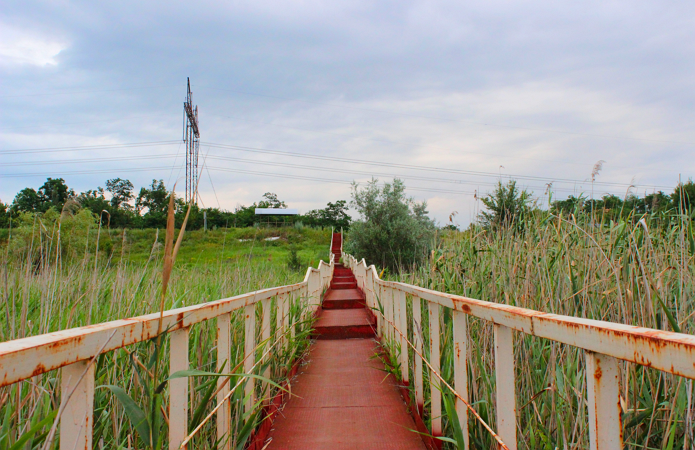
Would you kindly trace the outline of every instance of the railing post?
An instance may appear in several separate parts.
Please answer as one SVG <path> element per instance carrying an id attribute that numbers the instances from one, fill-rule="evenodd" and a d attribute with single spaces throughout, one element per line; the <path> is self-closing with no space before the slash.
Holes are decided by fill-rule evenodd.
<path id="1" fill-rule="evenodd" d="M 272 344 L 270 341 L 270 311 L 271 299 L 268 298 L 262 301 L 262 321 L 261 340 L 265 343 L 263 349 L 263 353 L 267 352 Z M 269 394 L 270 387 L 267 383 L 263 383 L 263 396 Z M 263 375 L 266 379 L 270 379 L 270 365 L 268 365 L 264 371 Z M 264 362 L 268 361 L 271 357 L 269 352 Z"/>
<path id="2" fill-rule="evenodd" d="M 623 449 L 621 419 L 619 401 L 619 374 L 618 359 L 609 356 L 585 350 L 588 399 L 590 450 Z"/>
<path id="3" fill-rule="evenodd" d="M 255 363 L 255 304 L 245 305 L 244 311 L 245 321 L 245 349 L 244 372 L 247 374 L 251 374 Z M 245 385 L 245 397 L 247 398 L 247 402 L 245 406 L 245 412 L 250 413 L 255 402 L 254 395 L 254 387 L 255 383 L 253 378 L 247 378 Z"/>
<path id="4" fill-rule="evenodd" d="M 169 450 L 178 450 L 181 444 L 188 434 L 188 412 L 189 404 L 188 391 L 189 379 L 186 377 L 171 380 L 169 383 L 170 397 L 169 418 Z M 189 328 L 183 328 L 170 332 L 170 374 L 183 370 L 189 370 L 189 365 L 188 357 L 189 351 Z"/>
<path id="5" fill-rule="evenodd" d="M 409 351 L 406 341 L 407 331 L 407 312 L 406 295 L 404 291 L 397 291 L 398 296 L 399 314 L 399 327 L 402 334 L 399 334 L 399 340 L 401 348 L 401 352 L 400 359 L 403 382 L 408 383 L 409 381 L 409 357 L 408 359 Z"/>
<path id="6" fill-rule="evenodd" d="M 439 305 L 432 302 L 428 302 L 429 325 L 430 335 L 430 363 L 433 370 L 436 374 L 440 374 L 440 317 Z M 440 436 L 442 431 L 441 422 L 441 392 L 439 389 L 440 382 L 435 373 L 430 374 L 430 394 L 431 408 L 432 434 L 435 436 Z"/>
<path id="7" fill-rule="evenodd" d="M 467 316 L 464 312 L 453 310 L 453 336 L 454 368 L 454 387 L 459 394 L 467 402 L 469 402 L 468 391 L 467 339 Z M 469 449 L 468 412 L 468 408 L 461 399 L 456 399 L 456 409 L 463 435 L 466 449 Z"/>
<path id="8" fill-rule="evenodd" d="M 416 350 L 414 357 L 414 378 L 416 398 L 417 407 L 420 414 L 422 414 L 424 402 L 423 371 L 422 373 L 423 363 L 421 357 L 423 346 L 421 307 L 421 299 L 418 297 L 413 297 L 412 301 L 413 315 L 413 337 Z"/>
<path id="9" fill-rule="evenodd" d="M 285 338 L 284 333 L 286 330 L 285 325 L 284 294 L 281 293 L 276 296 L 276 326 L 277 334 L 283 348 L 284 348 Z"/>
<path id="10" fill-rule="evenodd" d="M 388 323 L 386 325 L 387 334 L 387 338 L 389 341 L 393 341 L 395 337 L 395 332 L 394 328 L 392 324 L 395 323 L 394 318 L 394 301 L 395 290 L 391 287 L 387 287 L 387 293 L 385 296 L 386 303 L 385 306 L 385 315 L 388 319 Z"/>
<path id="11" fill-rule="evenodd" d="M 383 288 L 375 279 L 376 291 L 375 306 L 380 309 L 384 306 L 383 292 Z M 380 314 L 376 314 L 377 336 L 379 337 L 383 337 L 383 320 Z"/>
<path id="12" fill-rule="evenodd" d="M 217 317 L 217 369 L 219 373 L 224 366 L 224 371 L 229 374 L 232 369 L 231 356 L 231 313 L 226 313 Z M 216 417 L 217 425 L 217 439 L 222 445 L 221 450 L 229 450 L 231 447 L 231 412 L 230 403 L 228 402 L 218 410 Z M 222 402 L 230 390 L 230 379 L 220 377 L 217 381 L 218 388 L 217 399 L 218 404 Z"/>
<path id="13" fill-rule="evenodd" d="M 61 395 L 65 397 L 70 396 L 67 401 L 60 420 L 60 450 L 70 450 L 79 449 L 92 450 L 93 407 L 94 397 L 94 365 L 88 360 L 74 363 L 62 368 Z"/>
<path id="14" fill-rule="evenodd" d="M 497 433 L 510 450 L 517 450 L 516 433 L 516 414 L 514 360 L 513 337 L 512 329 L 495 323 L 494 328 L 495 356 L 496 388 Z"/>

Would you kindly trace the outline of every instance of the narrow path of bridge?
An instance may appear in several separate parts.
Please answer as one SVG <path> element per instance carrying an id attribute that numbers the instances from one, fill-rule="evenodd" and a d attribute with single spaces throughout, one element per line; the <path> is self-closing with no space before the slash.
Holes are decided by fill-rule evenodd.
<path id="1" fill-rule="evenodd" d="M 363 294 L 357 287 L 355 278 L 351 271 L 341 265 L 336 265 L 330 290 L 325 294 L 321 312 L 315 326 L 317 339 L 310 349 L 306 364 L 292 384 L 292 397 L 277 418 L 269 435 L 270 442 L 266 449 L 303 449 L 425 449 L 423 441 L 414 431 L 416 427 L 401 396 L 394 377 L 385 373 L 383 363 L 375 355 L 379 349 L 374 330 L 374 316 L 366 307 Z M 340 257 L 340 234 L 333 242 L 336 259 Z"/>

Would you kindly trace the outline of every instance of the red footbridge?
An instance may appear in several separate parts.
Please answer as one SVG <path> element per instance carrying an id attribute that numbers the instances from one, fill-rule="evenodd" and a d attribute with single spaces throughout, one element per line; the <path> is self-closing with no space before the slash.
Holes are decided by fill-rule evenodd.
<path id="1" fill-rule="evenodd" d="M 173 310 L 0 343 L 0 387 L 52 377 L 59 385 L 60 404 L 47 440 L 63 450 L 99 448 L 93 440 L 95 363 L 100 355 L 160 337 L 168 340 L 168 370 L 172 376 L 164 389 L 162 408 L 167 417 L 165 446 L 171 449 L 218 448 L 283 449 L 436 449 L 442 446 L 442 392 L 453 398 L 464 447 L 469 448 L 469 422 L 483 426 L 496 448 L 517 450 L 517 409 L 515 387 L 514 333 L 522 333 L 576 347 L 585 354 L 585 401 L 589 448 L 593 450 L 623 449 L 620 397 L 621 387 L 620 360 L 689 379 L 695 379 L 695 336 L 600 321 L 551 314 L 435 291 L 404 283 L 381 279 L 375 267 L 344 252 L 342 233 L 333 233 L 326 263 L 322 260 L 317 268 L 308 268 L 303 281 Z M 495 383 L 494 426 L 486 422 L 469 400 L 468 353 L 478 341 L 468 333 L 468 319 L 473 317 L 489 322 L 494 330 L 494 373 Z M 217 390 L 199 423 L 192 426 L 192 381 L 181 375 L 194 368 L 195 354 L 202 351 L 215 353 L 218 373 Z M 204 321 L 214 321 L 217 332 L 213 348 L 190 348 L 189 328 Z M 440 365 L 441 350 L 445 344 L 453 347 L 453 377 L 443 378 Z M 445 310 L 451 315 L 451 333 L 442 333 L 442 317 Z M 301 338 L 305 344 L 301 355 L 287 350 Z M 238 367 L 234 374 L 224 374 L 226 367 Z M 254 431 L 243 434 L 244 420 Z M 242 348 L 242 360 L 232 348 Z"/>

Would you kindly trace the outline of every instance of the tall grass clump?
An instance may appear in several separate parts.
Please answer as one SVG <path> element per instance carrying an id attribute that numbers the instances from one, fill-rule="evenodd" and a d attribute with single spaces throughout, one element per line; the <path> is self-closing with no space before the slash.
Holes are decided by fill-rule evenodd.
<path id="1" fill-rule="evenodd" d="M 268 257 L 253 257 L 265 244 L 263 232 L 238 230 L 230 232 L 223 245 L 204 242 L 203 234 L 185 236 L 183 228 L 177 236 L 172 223 L 163 231 L 136 230 L 132 233 L 140 238 L 134 241 L 127 230 L 110 231 L 93 213 L 69 207 L 60 212 L 27 213 L 14 223 L 6 242 L 0 243 L 0 294 L 3 304 L 0 314 L 0 340 L 5 341 L 80 326 L 147 314 L 224 298 L 255 290 L 299 282 L 302 276 Z M 95 361 L 95 384 L 93 436 L 95 449 L 167 448 L 168 407 L 167 380 L 169 345 L 166 329 L 155 339 L 101 355 Z M 60 408 L 60 373 L 58 369 L 0 389 L 0 449 L 53 449 L 58 447 L 59 435 L 53 439 L 49 433 Z M 201 426 L 189 448 L 217 449 L 215 421 L 203 422 L 214 406 L 217 386 L 216 323 L 212 320 L 193 325 L 190 329 L 189 361 L 191 367 L 199 370 L 180 374 L 190 382 L 190 427 Z M 254 370 L 254 376 L 267 377 L 268 383 L 257 383 L 258 398 L 263 398 L 261 389 L 278 390 L 277 385 L 288 375 L 288 365 L 307 349 L 310 324 L 304 298 L 292 298 L 289 317 L 294 333 L 276 330 L 277 298 L 265 305 L 270 309 L 271 342 L 261 341 L 261 304 L 257 309 L 256 339 L 258 355 L 282 335 L 279 356 L 266 361 Z M 262 419 L 259 402 L 249 415 L 244 412 L 243 389 L 239 389 L 228 403 L 235 424 L 229 438 L 234 449 L 243 447 L 251 432 Z M 239 313 L 234 315 L 231 329 L 232 359 L 226 363 L 223 371 L 235 378 L 248 376 L 240 372 L 244 355 L 244 316 Z M 205 257 L 187 254 L 186 242 L 207 248 Z M 248 250 L 238 258 L 228 258 L 228 249 L 244 244 Z M 145 258 L 132 257 L 142 245 L 147 247 Z M 298 230 L 282 231 L 302 240 Z M 186 256 L 183 264 L 175 263 L 177 253 Z M 249 232 L 252 243 L 241 242 Z M 146 415 L 146 425 L 136 417 Z"/>
<path id="2" fill-rule="evenodd" d="M 551 313 L 691 334 L 695 333 L 695 243 L 692 217 L 681 213 L 639 215 L 628 211 L 613 222 L 597 211 L 590 215 L 557 215 L 534 210 L 508 226 L 472 226 L 464 232 L 448 231 L 442 233 L 428 260 L 409 273 L 393 274 L 393 279 L 444 292 Z M 588 428 L 585 359 L 581 349 L 515 332 L 516 391 L 519 449 L 588 449 Z M 693 448 L 695 435 L 695 404 L 693 381 L 634 364 L 620 361 L 621 377 L 620 405 L 626 448 L 664 449 Z M 469 382 L 471 402 L 486 422 L 494 426 L 496 405 L 492 324 L 469 316 Z M 450 310 L 441 314 L 442 374 L 449 382 L 453 381 L 452 323 Z M 470 419 L 471 448 L 496 448 L 494 441 L 478 421 Z M 426 308 L 423 303 L 424 349 L 428 348 L 429 330 Z M 452 427 L 445 416 L 444 421 L 446 436 L 455 437 Z M 426 372 L 425 387 L 430 378 Z"/>

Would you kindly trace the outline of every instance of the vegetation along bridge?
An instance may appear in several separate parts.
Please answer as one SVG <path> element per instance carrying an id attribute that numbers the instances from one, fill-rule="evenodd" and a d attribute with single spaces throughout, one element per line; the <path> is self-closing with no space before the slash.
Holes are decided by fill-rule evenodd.
<path id="1" fill-rule="evenodd" d="M 134 430 L 130 448 L 162 448 L 345 449 L 352 448 L 416 449 L 441 447 L 443 417 L 453 437 L 448 444 L 468 448 L 469 422 L 486 428 L 494 448 L 517 449 L 515 386 L 514 331 L 579 348 L 585 355 L 586 402 L 590 449 L 623 449 L 619 381 L 619 359 L 695 380 L 695 336 L 545 313 L 438 292 L 402 283 L 381 280 L 375 268 L 342 252 L 342 234 L 334 233 L 329 262 L 308 269 L 303 282 L 168 311 L 0 343 L 0 387 L 60 371 L 58 410 L 45 424 L 54 424 L 43 438 L 43 448 L 78 449 L 101 448 L 93 435 L 95 390 L 109 389 L 119 401 Z M 468 348 L 479 341 L 466 330 L 470 316 L 489 322 L 494 329 L 495 415 L 483 417 L 469 401 Z M 129 387 L 99 386 L 94 373 L 101 356 L 120 348 L 134 347 L 155 342 L 156 362 L 139 362 L 142 385 L 153 387 L 137 399 L 128 395 Z M 213 350 L 188 338 L 191 328 L 215 318 L 217 336 Z M 440 355 L 445 339 L 453 339 L 453 377 L 442 377 Z M 213 352 L 216 366 L 191 369 L 190 355 Z M 169 363 L 168 377 L 150 384 L 147 379 L 160 359 Z M 451 320 L 453 334 L 439 332 L 444 315 Z M 232 350 L 240 341 L 243 350 L 237 358 Z M 168 436 L 159 436 L 157 429 L 168 429 Z"/>

